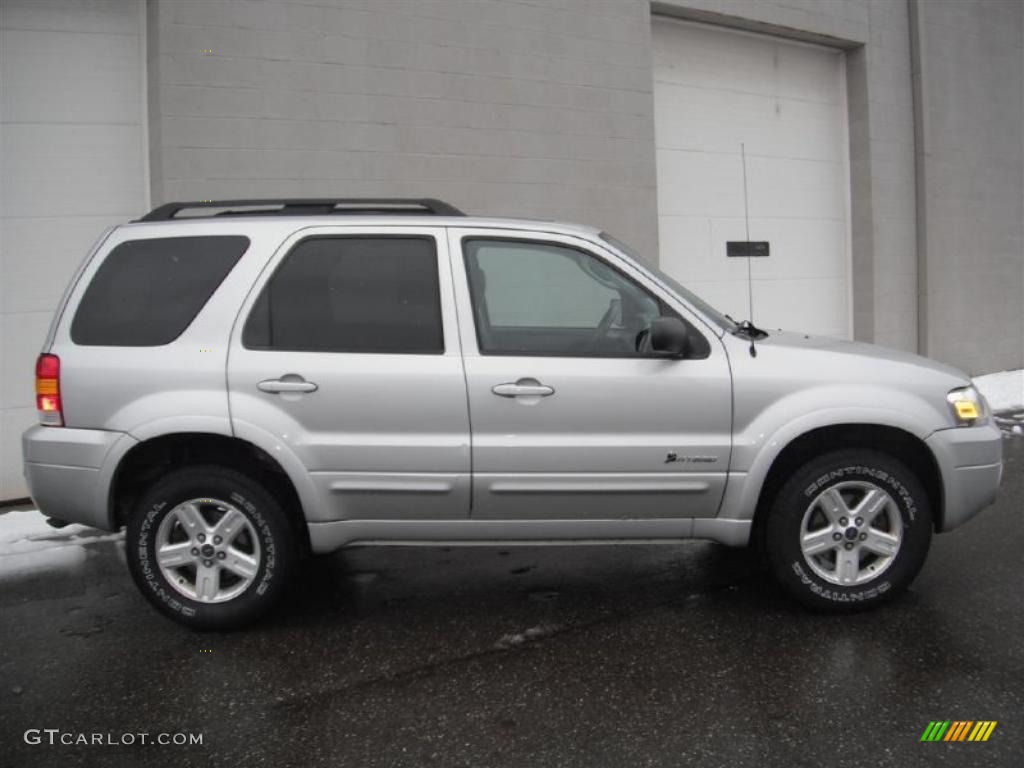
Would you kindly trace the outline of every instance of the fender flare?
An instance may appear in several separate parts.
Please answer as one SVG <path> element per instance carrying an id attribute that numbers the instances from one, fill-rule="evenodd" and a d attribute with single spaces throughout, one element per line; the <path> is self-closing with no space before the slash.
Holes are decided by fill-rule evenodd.
<path id="1" fill-rule="evenodd" d="M 775 462 L 785 449 L 797 439 L 817 429 L 842 426 L 883 427 L 897 429 L 917 439 L 935 460 L 934 453 L 926 442 L 926 438 L 935 431 L 908 417 L 906 412 L 887 408 L 849 406 L 840 408 L 827 408 L 811 411 L 781 425 L 761 441 L 751 464 L 746 470 L 730 470 L 729 477 L 719 516 L 735 519 L 753 519 L 764 485 Z"/>
<path id="2" fill-rule="evenodd" d="M 191 416 L 162 418 L 140 424 L 126 434 L 127 440 L 122 440 L 115 462 L 111 462 L 109 492 L 113 494 L 114 480 L 129 450 L 153 440 L 173 435 L 190 433 L 224 437 L 246 443 L 260 449 L 273 459 L 289 479 L 295 490 L 302 508 L 303 518 L 308 521 L 320 506 L 315 487 L 305 467 L 288 445 L 270 433 L 246 422 L 234 420 L 234 431 L 230 419 L 211 416 Z"/>

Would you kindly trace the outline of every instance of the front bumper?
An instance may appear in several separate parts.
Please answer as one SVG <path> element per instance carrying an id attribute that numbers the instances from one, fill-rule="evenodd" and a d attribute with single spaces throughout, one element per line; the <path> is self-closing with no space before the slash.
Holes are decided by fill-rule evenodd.
<path id="1" fill-rule="evenodd" d="M 937 528 L 941 532 L 952 531 L 995 501 L 1002 475 L 1002 434 L 992 422 L 983 426 L 942 429 L 932 434 L 926 441 L 938 464 L 942 480 L 944 504 Z"/>
<path id="2" fill-rule="evenodd" d="M 45 515 L 106 530 L 114 529 L 110 514 L 109 492 L 115 469 L 123 456 L 137 441 L 125 433 L 97 430 L 34 426 L 23 433 L 24 475 L 32 498 Z"/>

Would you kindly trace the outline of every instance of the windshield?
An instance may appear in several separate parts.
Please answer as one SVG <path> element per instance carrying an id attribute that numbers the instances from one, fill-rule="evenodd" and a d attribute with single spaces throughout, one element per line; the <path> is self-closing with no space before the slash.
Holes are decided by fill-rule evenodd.
<path id="1" fill-rule="evenodd" d="M 731 331 L 738 325 L 728 318 L 666 273 L 646 262 L 643 257 L 627 245 L 605 232 L 601 232 L 599 236 L 613 247 L 631 257 L 638 267 L 650 276 L 663 284 L 724 330 Z"/>

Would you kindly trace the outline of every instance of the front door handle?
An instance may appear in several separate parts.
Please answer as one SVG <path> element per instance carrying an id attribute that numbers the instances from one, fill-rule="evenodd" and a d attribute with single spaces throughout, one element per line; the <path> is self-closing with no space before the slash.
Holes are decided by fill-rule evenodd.
<path id="1" fill-rule="evenodd" d="M 496 385 L 492 387 L 492 392 L 496 395 L 504 397 L 544 397 L 552 395 L 556 392 L 553 387 L 541 384 L 535 380 L 531 379 L 521 379 L 514 383 L 504 383 Z"/>
<path id="2" fill-rule="evenodd" d="M 260 381 L 257 385 L 258 389 L 264 392 L 277 394 L 284 393 L 308 393 L 318 391 L 318 384 L 304 380 L 301 376 L 294 374 L 289 374 L 277 379 L 271 379 Z"/>

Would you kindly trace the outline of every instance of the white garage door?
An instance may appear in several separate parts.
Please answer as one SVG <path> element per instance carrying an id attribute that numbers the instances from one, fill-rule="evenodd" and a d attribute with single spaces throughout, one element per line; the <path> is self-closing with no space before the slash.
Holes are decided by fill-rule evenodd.
<path id="1" fill-rule="evenodd" d="M 140 215 L 146 207 L 145 76 L 145 4 L 140 0 L 110 0 L 86 2 L 79 0 L 0 0 L 0 501 L 27 495 L 21 471 L 20 433 L 37 420 L 34 402 L 34 365 L 55 308 L 78 263 L 106 227 Z"/>
<path id="2" fill-rule="evenodd" d="M 848 175 L 843 54 L 829 49 L 666 19 L 654 20 L 654 81 L 661 267 L 718 308 L 738 319 L 748 317 L 747 259 L 726 257 L 726 241 L 746 239 L 741 144 L 746 147 L 751 240 L 770 241 L 770 257 L 752 259 L 754 320 L 760 326 L 848 337 L 850 329 L 848 286 Z"/>

